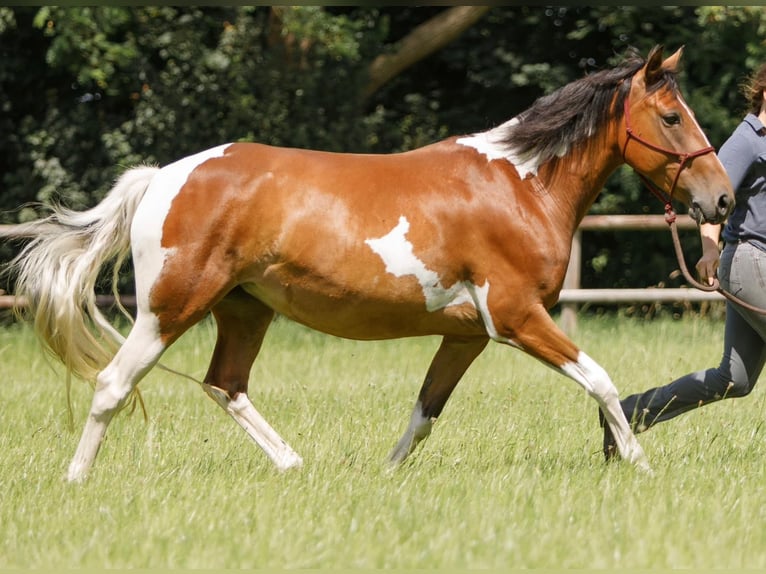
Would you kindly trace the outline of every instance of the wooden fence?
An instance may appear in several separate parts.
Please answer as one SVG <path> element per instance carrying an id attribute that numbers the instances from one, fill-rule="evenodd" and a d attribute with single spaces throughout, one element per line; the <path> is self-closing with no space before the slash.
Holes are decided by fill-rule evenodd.
<path id="1" fill-rule="evenodd" d="M 580 289 L 580 283 L 582 259 L 581 253 L 582 235 L 584 231 L 609 230 L 663 230 L 667 231 L 668 227 L 663 215 L 588 215 L 583 220 L 574 237 L 568 270 L 560 296 L 561 312 L 561 326 L 564 331 L 571 334 L 576 330 L 577 320 L 577 309 L 580 304 L 596 302 L 613 304 L 646 302 L 723 301 L 723 297 L 715 292 L 705 292 L 692 288 L 601 289 Z M 0 225 L 0 238 L 27 235 L 27 231 L 24 226 Z M 678 229 L 696 229 L 696 223 L 687 215 L 678 215 L 677 223 Z M 0 292 L 0 308 L 8 308 L 14 305 L 15 297 Z M 114 304 L 113 297 L 104 295 L 97 298 L 98 305 L 109 306 Z M 123 296 L 120 301 L 127 307 L 135 306 L 135 298 L 131 296 Z M 670 250 L 668 256 L 675 256 Z"/>
<path id="2" fill-rule="evenodd" d="M 663 215 L 587 215 L 583 220 L 575 234 L 572 246 L 569 265 L 559 300 L 561 305 L 561 318 L 560 325 L 565 332 L 571 334 L 576 330 L 578 304 L 596 302 L 613 304 L 646 302 L 725 301 L 724 297 L 716 292 L 706 292 L 691 288 L 602 289 L 581 289 L 580 285 L 582 258 L 581 253 L 583 231 L 625 230 L 656 231 L 663 230 L 668 233 L 668 226 Z M 687 215 L 678 215 L 676 226 L 680 229 L 697 229 L 697 224 Z M 669 250 L 668 257 L 675 257 L 674 251 Z"/>

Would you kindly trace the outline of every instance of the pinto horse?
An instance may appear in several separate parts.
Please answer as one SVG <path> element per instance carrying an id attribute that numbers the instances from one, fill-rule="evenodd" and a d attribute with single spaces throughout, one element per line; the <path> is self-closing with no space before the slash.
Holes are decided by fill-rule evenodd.
<path id="1" fill-rule="evenodd" d="M 249 373 L 275 312 L 321 332 L 362 341 L 438 334 L 444 337 L 428 370 L 406 430 L 390 455 L 391 462 L 401 463 L 430 431 L 460 378 L 490 340 L 520 349 L 577 382 L 596 400 L 612 430 L 621 457 L 648 470 L 646 458 L 619 406 L 617 390 L 606 372 L 559 329 L 547 311 L 556 304 L 568 263 L 573 233 L 611 173 L 623 163 L 688 206 L 697 222 L 723 222 L 734 203 L 730 181 L 677 87 L 675 74 L 682 50 L 665 59 L 657 46 L 646 59 L 631 51 L 619 66 L 593 73 L 541 98 L 519 116 L 489 131 L 447 139 L 410 152 L 386 155 L 339 154 L 244 143 L 221 145 L 162 167 L 136 167 L 125 172 L 102 202 L 84 213 L 58 209 L 34 225 L 37 235 L 11 264 L 17 274 L 16 295 L 25 299 L 41 340 L 75 375 L 96 381 L 92 404 L 67 478 L 82 481 L 93 464 L 111 419 L 172 343 L 211 311 L 217 324 L 217 342 L 202 387 L 249 435 L 280 470 L 301 465 L 302 460 L 258 412 L 247 396 Z M 118 263 L 133 253 L 137 309 L 133 327 L 124 339 L 96 309 L 94 287 L 100 268 L 109 260 Z"/>

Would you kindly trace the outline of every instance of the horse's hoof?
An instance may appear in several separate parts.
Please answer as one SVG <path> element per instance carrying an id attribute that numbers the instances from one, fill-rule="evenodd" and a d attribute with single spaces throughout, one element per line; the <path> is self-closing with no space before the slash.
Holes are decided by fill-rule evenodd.
<path id="1" fill-rule="evenodd" d="M 297 453 L 290 451 L 282 456 L 276 463 L 276 466 L 279 472 L 285 472 L 294 469 L 301 468 L 303 465 L 303 460 Z"/>
<path id="2" fill-rule="evenodd" d="M 606 422 L 600 407 L 598 411 L 600 425 L 603 429 L 603 454 L 607 463 L 611 462 L 619 458 L 619 454 L 616 442 L 609 426 Z"/>

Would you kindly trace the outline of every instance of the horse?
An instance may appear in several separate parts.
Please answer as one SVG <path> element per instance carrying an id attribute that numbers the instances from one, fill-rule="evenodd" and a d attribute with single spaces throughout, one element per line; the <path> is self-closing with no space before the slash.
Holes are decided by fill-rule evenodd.
<path id="1" fill-rule="evenodd" d="M 518 116 L 486 131 L 452 137 L 407 152 L 387 154 L 334 153 L 241 142 L 215 146 L 162 167 L 138 166 L 124 172 L 101 203 L 85 211 L 57 207 L 29 227 L 33 236 L 10 264 L 16 278 L 16 297 L 23 298 L 43 347 L 60 359 L 70 373 L 94 383 L 92 403 L 66 479 L 77 482 L 87 477 L 112 418 L 138 390 L 137 384 L 181 335 L 212 312 L 217 329 L 216 345 L 201 388 L 247 432 L 280 471 L 302 465 L 302 459 L 258 412 L 248 396 L 249 373 L 275 313 L 326 334 L 362 341 L 421 336 L 442 336 L 404 431 L 388 458 L 394 466 L 405 460 L 430 433 L 459 379 L 491 340 L 523 351 L 579 384 L 597 403 L 613 433 L 621 458 L 650 471 L 649 463 L 620 408 L 617 389 L 606 371 L 563 333 L 550 314 L 562 287 L 574 232 L 612 172 L 624 163 L 687 207 L 697 222 L 724 222 L 735 201 L 729 179 L 679 89 L 676 77 L 682 48 L 665 59 L 662 46 L 655 46 L 646 58 L 630 50 L 615 67 L 594 71 L 537 100 Z M 95 303 L 95 284 L 101 268 L 112 261 L 115 270 L 131 254 L 135 273 L 136 312 L 130 331 L 124 338 L 100 312 Z"/>

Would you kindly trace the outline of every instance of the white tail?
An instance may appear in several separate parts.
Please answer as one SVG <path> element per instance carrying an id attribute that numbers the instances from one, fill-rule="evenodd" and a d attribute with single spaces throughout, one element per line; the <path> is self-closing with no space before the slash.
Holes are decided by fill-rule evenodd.
<path id="1" fill-rule="evenodd" d="M 93 380 L 112 357 L 122 338 L 96 307 L 95 284 L 101 269 L 106 262 L 114 261 L 112 288 L 116 295 L 117 272 L 130 250 L 130 228 L 136 210 L 158 168 L 138 167 L 124 173 L 101 203 L 89 210 L 80 212 L 59 208 L 52 209 L 52 215 L 28 225 L 35 236 L 10 264 L 10 272 L 17 274 L 15 295 L 25 303 L 22 311 L 33 319 L 34 328 L 47 349 L 62 361 L 69 372 L 87 380 Z"/>

